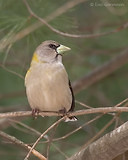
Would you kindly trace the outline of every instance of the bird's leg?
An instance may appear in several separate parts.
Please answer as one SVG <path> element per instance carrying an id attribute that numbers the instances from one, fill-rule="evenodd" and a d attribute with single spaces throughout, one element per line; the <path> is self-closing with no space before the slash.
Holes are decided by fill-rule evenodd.
<path id="1" fill-rule="evenodd" d="M 35 118 L 37 118 L 37 114 L 38 115 L 40 110 L 36 108 L 34 109 L 32 109 L 32 116 Z"/>
<path id="2" fill-rule="evenodd" d="M 60 111 L 59 109 L 59 113 L 62 114 L 64 115 L 62 117 L 66 115 L 67 113 L 66 108 L 64 106 Z"/>

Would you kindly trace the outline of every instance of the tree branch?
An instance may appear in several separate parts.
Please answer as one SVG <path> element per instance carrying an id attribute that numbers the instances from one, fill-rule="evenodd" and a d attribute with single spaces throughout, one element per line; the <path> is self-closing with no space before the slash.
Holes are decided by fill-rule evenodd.
<path id="1" fill-rule="evenodd" d="M 13 36 L 15 37 L 13 37 L 7 41 L 0 44 L 0 48 L 1 50 L 5 48 L 10 44 L 14 43 L 19 40 L 23 38 L 36 30 L 43 26 L 43 23 L 39 21 L 38 21 L 33 24 L 20 31 L 16 34 Z M 73 0 L 69 1 L 55 10 L 55 11 L 48 15 L 44 20 L 48 22 L 52 21 L 52 20 L 68 11 L 70 9 L 81 3 L 82 3 L 86 0 Z"/>
<path id="2" fill-rule="evenodd" d="M 57 121 L 50 126 L 46 131 L 45 129 L 45 132 L 40 135 L 40 136 L 33 145 L 27 155 L 24 160 L 28 159 L 33 150 L 40 140 L 53 128 L 63 120 L 64 120 L 65 117 L 63 117 Z"/>
<path id="3" fill-rule="evenodd" d="M 103 107 L 99 108 L 93 108 L 84 110 L 80 110 L 73 112 L 70 113 L 70 112 L 65 115 L 69 117 L 72 116 L 77 116 L 90 114 L 99 113 L 103 113 L 103 114 L 111 112 L 128 112 L 128 107 L 117 107 L 119 108 L 113 107 Z M 19 117 L 32 116 L 32 112 L 30 111 L 19 111 L 15 112 L 10 112 L 4 113 L 0 113 L 0 118 L 6 118 Z M 37 115 L 43 116 L 63 116 L 63 114 L 62 113 L 54 112 L 41 112 L 36 115 L 39 116 Z"/>
<path id="4" fill-rule="evenodd" d="M 31 150 L 31 147 L 30 146 L 26 144 L 14 137 L 5 133 L 5 132 L 0 131 L 0 136 L 14 143 L 15 144 L 16 144 L 29 151 Z M 44 156 L 34 149 L 33 148 L 32 153 L 41 160 L 47 160 Z"/>
<path id="5" fill-rule="evenodd" d="M 121 26 L 111 31 L 101 33 L 91 34 L 84 34 L 80 35 L 72 34 L 60 31 L 51 26 L 49 23 L 42 18 L 36 15 L 32 10 L 27 2 L 27 0 L 23 0 L 23 1 L 25 4 L 27 8 L 29 13 L 30 13 L 30 15 L 34 17 L 44 24 L 50 29 L 54 32 L 61 35 L 66 37 L 77 38 L 91 38 L 107 35 L 112 33 L 116 33 L 123 29 L 126 29 L 128 26 L 128 22 L 127 22 Z"/>
<path id="6" fill-rule="evenodd" d="M 69 160 L 84 160 L 82 159 L 89 160 L 111 160 L 117 156 L 123 153 L 128 150 L 128 122 L 125 123 L 116 129 L 94 142 L 86 148 L 85 148 L 81 151 L 75 154 L 75 155 L 68 159 Z"/>

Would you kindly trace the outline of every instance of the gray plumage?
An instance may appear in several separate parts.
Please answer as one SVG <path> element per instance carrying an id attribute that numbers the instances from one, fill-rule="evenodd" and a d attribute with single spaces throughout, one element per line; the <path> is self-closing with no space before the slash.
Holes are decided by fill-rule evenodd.
<path id="1" fill-rule="evenodd" d="M 63 51 L 69 50 L 69 48 L 59 44 L 57 42 L 53 41 L 46 41 L 39 45 L 34 53 L 29 71 L 27 73 L 25 78 L 25 82 L 27 97 L 30 105 L 32 109 L 38 109 L 41 111 L 58 111 L 65 109 L 67 113 L 69 110 L 73 110 L 74 106 L 73 98 L 73 94 L 71 90 L 71 86 L 69 86 L 69 81 L 67 73 L 63 64 L 62 63 L 62 55 Z"/>

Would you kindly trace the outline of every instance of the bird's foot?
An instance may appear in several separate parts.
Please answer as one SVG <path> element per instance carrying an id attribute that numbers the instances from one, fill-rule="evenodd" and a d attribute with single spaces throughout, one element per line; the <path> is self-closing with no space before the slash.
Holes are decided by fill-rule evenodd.
<path id="1" fill-rule="evenodd" d="M 66 108 L 61 108 L 63 109 L 59 110 L 59 114 L 62 114 L 61 118 L 68 115 L 67 114 Z M 64 121 L 67 119 L 66 117 Z"/>
<path id="2" fill-rule="evenodd" d="M 35 120 L 39 114 L 39 112 L 40 110 L 36 108 L 34 109 L 32 109 L 32 115 L 34 118 Z"/>
<path id="3" fill-rule="evenodd" d="M 66 108 L 62 108 L 62 109 L 58 111 L 60 112 L 58 113 L 63 114 L 64 117 L 67 113 Z"/>

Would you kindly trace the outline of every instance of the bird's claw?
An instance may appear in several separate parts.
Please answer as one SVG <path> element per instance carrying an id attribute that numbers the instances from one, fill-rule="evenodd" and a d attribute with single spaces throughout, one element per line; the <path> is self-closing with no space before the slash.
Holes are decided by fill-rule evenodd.
<path id="1" fill-rule="evenodd" d="M 34 109 L 32 109 L 32 116 L 35 118 L 37 118 L 38 114 L 39 116 L 39 112 L 40 110 L 36 108 Z"/>

